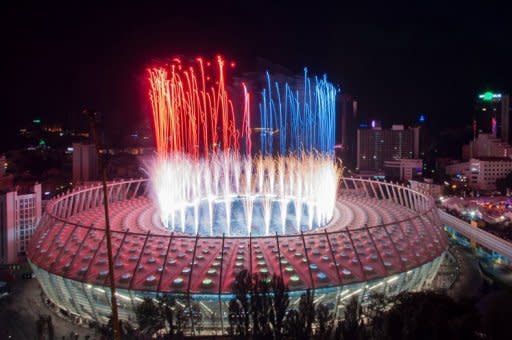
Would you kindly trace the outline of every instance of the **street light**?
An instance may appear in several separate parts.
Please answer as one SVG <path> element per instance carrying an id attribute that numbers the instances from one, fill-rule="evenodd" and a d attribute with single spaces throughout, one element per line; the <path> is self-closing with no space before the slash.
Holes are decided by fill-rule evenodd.
<path id="1" fill-rule="evenodd" d="M 114 278 L 114 268 L 112 252 L 111 230 L 110 226 L 108 205 L 107 182 L 107 176 L 104 156 L 100 153 L 101 148 L 100 143 L 97 137 L 97 133 L 96 129 L 98 121 L 98 113 L 94 110 L 84 109 L 83 112 L 89 119 L 91 138 L 95 146 L 102 177 L 103 197 L 105 221 L 105 229 L 107 245 L 107 251 L 111 297 L 112 322 L 113 332 L 113 336 L 115 340 L 121 340 L 121 336 L 120 332 L 118 314 L 115 283 Z"/>

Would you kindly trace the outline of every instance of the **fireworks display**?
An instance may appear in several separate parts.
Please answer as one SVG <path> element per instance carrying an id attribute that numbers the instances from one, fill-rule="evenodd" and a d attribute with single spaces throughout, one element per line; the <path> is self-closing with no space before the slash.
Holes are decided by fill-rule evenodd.
<path id="1" fill-rule="evenodd" d="M 196 65 L 184 66 L 179 59 L 175 58 L 169 66 L 149 69 L 150 91 L 157 153 L 161 156 L 179 152 L 187 154 L 197 158 L 202 154 L 207 157 L 210 152 L 216 152 L 220 150 L 240 153 L 240 140 L 246 140 L 246 152 L 250 153 L 250 115 L 249 92 L 243 83 L 243 106 L 241 110 L 241 118 L 237 120 L 233 103 L 226 90 L 225 77 L 225 60 L 219 56 L 215 62 L 204 62 L 202 58 L 196 58 Z M 212 75 L 205 68 L 214 70 Z"/>
<path id="2" fill-rule="evenodd" d="M 302 89 L 294 89 L 287 83 L 272 82 L 270 74 L 266 73 L 267 86 L 262 93 L 262 102 L 260 103 L 261 121 L 263 131 L 279 131 L 278 141 L 280 154 L 296 154 L 317 152 L 331 155 L 334 150 L 335 138 L 335 98 L 337 91 L 327 80 L 326 76 L 322 79 L 314 78 L 314 80 L 310 79 L 305 68 L 303 81 L 301 85 Z M 262 133 L 261 138 L 262 153 L 267 154 L 273 154 L 273 135 Z"/>
<path id="3" fill-rule="evenodd" d="M 261 235 L 294 233 L 312 230 L 329 222 L 334 213 L 337 187 L 340 170 L 333 157 L 335 126 L 335 102 L 336 90 L 325 77 L 310 79 L 305 68 L 303 83 L 295 89 L 287 83 L 272 82 L 270 73 L 266 74 L 266 87 L 260 91 L 259 117 L 251 117 L 251 93 L 244 83 L 230 93 L 231 86 L 227 80 L 227 62 L 220 56 L 213 62 L 198 57 L 190 66 L 176 58 L 169 65 L 148 69 L 157 155 L 149 170 L 163 225 L 177 232 L 206 235 Z M 260 133 L 260 150 L 252 150 L 252 134 Z M 251 126 L 255 121 L 262 124 L 255 129 Z"/>

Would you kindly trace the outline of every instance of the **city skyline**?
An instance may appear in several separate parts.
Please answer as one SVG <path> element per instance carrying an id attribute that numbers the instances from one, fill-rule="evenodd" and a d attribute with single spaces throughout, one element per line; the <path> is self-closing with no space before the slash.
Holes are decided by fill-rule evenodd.
<path id="1" fill-rule="evenodd" d="M 104 113 L 111 126 L 121 119 L 126 123 L 138 124 L 148 112 L 144 69 L 156 58 L 164 58 L 177 54 L 191 55 L 223 53 L 236 60 L 242 69 L 252 69 L 255 55 L 285 66 L 298 75 L 307 64 L 315 74 L 328 73 L 333 82 L 358 100 L 362 118 L 404 123 L 412 122 L 421 114 L 439 126 L 470 126 L 475 96 L 487 90 L 510 93 L 511 70 L 507 66 L 512 54 L 511 48 L 506 44 L 507 25 L 499 8 L 487 7 L 485 16 L 481 16 L 479 6 L 460 8 L 443 4 L 443 12 L 435 6 L 421 6 L 406 9 L 398 5 L 373 6 L 369 7 L 346 6 L 335 12 L 334 7 L 302 8 L 297 4 L 293 6 L 279 5 L 268 11 L 249 4 L 228 7 L 221 16 L 216 15 L 222 9 L 207 6 L 196 8 L 161 8 L 113 7 L 72 9 L 61 6 L 5 6 L 3 23 L 5 40 L 9 53 L 2 56 L 6 79 L 3 92 L 9 95 L 4 111 L 7 121 L 17 126 L 36 117 L 52 121 L 77 122 L 83 106 L 94 107 Z M 184 13 L 191 13 L 187 19 L 179 16 Z"/>
<path id="2" fill-rule="evenodd" d="M 507 339 L 512 280 L 512 125 L 510 101 L 512 86 L 510 27 L 507 7 L 483 3 L 380 3 L 376 4 L 295 2 L 210 2 L 97 5 L 91 3 L 47 4 L 8 3 L 0 5 L 2 90 L 5 96 L 0 127 L 0 339 L 128 339 L 190 337 L 301 339 Z"/>

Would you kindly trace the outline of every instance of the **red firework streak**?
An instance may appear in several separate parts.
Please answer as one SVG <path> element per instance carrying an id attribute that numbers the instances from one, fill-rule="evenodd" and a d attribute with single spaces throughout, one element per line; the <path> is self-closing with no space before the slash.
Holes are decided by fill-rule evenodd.
<path id="1" fill-rule="evenodd" d="M 174 58 L 169 66 L 156 67 L 148 69 L 150 86 L 149 95 L 152 107 L 153 119 L 157 150 L 158 156 L 165 156 L 174 153 L 185 153 L 197 158 L 201 155 L 208 157 L 209 153 L 219 151 L 240 153 L 240 140 L 245 140 L 245 152 L 250 155 L 251 149 L 250 132 L 251 134 L 250 97 L 246 85 L 242 83 L 242 97 L 243 104 L 237 117 L 232 100 L 226 88 L 225 60 L 219 55 L 215 62 L 211 62 L 215 70 L 212 74 L 205 69 L 205 62 L 203 58 L 198 58 L 190 65 L 184 65 L 180 59 Z M 206 61 L 209 70 L 210 61 Z M 234 67 L 233 61 L 230 65 Z"/>

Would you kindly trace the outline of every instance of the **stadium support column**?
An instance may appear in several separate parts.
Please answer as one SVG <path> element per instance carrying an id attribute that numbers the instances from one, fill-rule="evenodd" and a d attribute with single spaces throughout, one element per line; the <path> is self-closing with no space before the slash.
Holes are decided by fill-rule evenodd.
<path id="1" fill-rule="evenodd" d="M 193 335 L 195 335 L 195 326 L 193 317 L 192 313 L 191 302 L 191 295 L 190 291 L 191 287 L 191 283 L 193 272 L 194 267 L 196 263 L 196 255 L 197 245 L 199 238 L 199 234 L 196 234 L 195 240 L 192 257 L 191 266 L 190 268 L 186 294 L 189 312 L 192 331 Z"/>
<path id="2" fill-rule="evenodd" d="M 223 281 L 222 283 L 223 274 L 223 270 L 224 250 L 225 239 L 225 235 L 224 232 L 222 236 L 221 249 L 221 261 L 220 265 L 219 284 L 218 294 L 219 308 L 220 313 L 221 329 L 222 335 L 224 335 L 223 315 L 222 306 L 221 296 L 222 292 L 222 287 Z"/>
<path id="3" fill-rule="evenodd" d="M 414 206 L 412 197 L 410 188 L 408 188 L 406 189 L 408 201 L 409 202 L 408 207 L 409 209 L 413 209 Z"/>
<path id="4" fill-rule="evenodd" d="M 128 232 L 126 231 L 122 233 L 124 234 L 123 235 L 118 247 L 115 255 L 113 258 L 114 265 L 115 267 L 118 260 L 119 256 L 119 255 L 121 252 L 121 251 L 123 248 L 125 240 L 128 234 Z M 107 286 L 108 277 L 106 277 L 104 281 L 103 285 Z"/>
<path id="5" fill-rule="evenodd" d="M 275 236 L 276 234 L 276 244 L 278 256 L 278 260 L 280 273 L 281 278 L 281 280 L 282 278 L 284 283 L 284 278 L 282 270 L 281 256 L 279 242 L 279 236 L 276 231 Z"/>
<path id="6" fill-rule="evenodd" d="M 367 281 L 367 277 L 361 262 L 361 260 L 356 248 L 352 237 L 350 233 L 350 229 L 348 227 L 346 231 L 350 241 L 351 245 L 356 257 L 362 274 L 364 278 L 364 281 Z"/>
<path id="7" fill-rule="evenodd" d="M 137 194 L 139 190 L 140 184 L 141 186 L 141 182 L 140 179 L 137 183 L 137 184 L 133 192 L 133 196 L 132 194 L 131 199 L 133 199 L 137 197 Z"/>
<path id="8" fill-rule="evenodd" d="M 393 199 L 393 198 L 389 190 L 389 186 L 392 184 L 389 183 L 385 183 L 383 184 L 386 190 L 387 194 L 387 199 L 392 200 L 390 201 L 394 202 Z"/>
<path id="9" fill-rule="evenodd" d="M 387 275 L 389 275 L 389 272 L 387 268 L 381 255 L 380 251 L 370 230 L 370 229 L 366 223 L 365 225 L 365 229 L 372 243 L 373 248 L 374 247 L 378 257 L 381 263 L 384 270 L 386 271 Z"/>
<path id="10" fill-rule="evenodd" d="M 148 231 L 144 240 L 139 256 L 137 260 L 136 266 L 134 267 L 134 271 L 132 276 L 130 280 L 129 289 L 130 291 L 132 288 L 132 287 L 136 273 L 139 267 L 144 251 L 144 250 L 146 247 L 147 242 L 150 236 L 150 232 Z"/>
<path id="11" fill-rule="evenodd" d="M 413 210 L 416 212 L 418 212 L 419 208 L 418 201 L 418 196 L 415 192 L 412 196 L 413 198 Z"/>
<path id="12" fill-rule="evenodd" d="M 337 279 L 340 286 L 342 285 L 342 281 L 341 276 L 339 272 L 339 266 L 337 262 L 335 257 L 335 253 L 330 240 L 329 238 L 329 234 L 325 228 L 324 231 L 324 232 L 329 248 L 333 262 L 334 266 L 335 266 Z"/>
<path id="13" fill-rule="evenodd" d="M 404 271 L 405 273 L 406 267 L 405 262 L 404 262 L 402 257 L 388 230 L 388 225 L 385 225 L 383 228 L 387 236 L 388 237 L 393 248 L 400 261 L 403 273 Z"/>
<path id="14" fill-rule="evenodd" d="M 337 316 L 340 297 L 340 287 L 344 287 L 342 285 L 342 281 L 341 276 L 339 272 L 339 266 L 336 260 L 335 253 L 330 240 L 329 238 L 329 234 L 326 229 L 324 229 L 324 233 L 328 244 L 334 267 L 335 267 L 336 274 L 338 281 L 338 286 L 336 289 L 336 295 L 335 312 L 335 316 Z"/>
<path id="15" fill-rule="evenodd" d="M 315 294 L 315 286 L 312 273 L 311 270 L 309 258 L 308 251 L 304 235 L 302 231 L 301 232 L 300 236 L 301 236 L 305 254 L 306 259 L 307 263 L 308 271 L 312 289 L 313 289 L 313 297 Z"/>
<path id="16" fill-rule="evenodd" d="M 386 199 L 386 196 L 382 188 L 383 184 L 379 181 L 378 180 L 378 184 L 377 184 L 379 189 L 380 195 L 381 193 L 381 198 L 382 200 Z"/>
<path id="17" fill-rule="evenodd" d="M 253 234 L 249 233 L 249 273 L 251 276 L 252 278 L 252 272 L 253 268 L 252 263 L 252 235 Z"/>
<path id="18" fill-rule="evenodd" d="M 371 187 L 374 197 L 374 198 L 378 199 L 378 195 L 375 189 L 373 183 L 374 185 L 373 181 L 370 181 L 369 184 L 370 188 Z"/>
<path id="19" fill-rule="evenodd" d="M 166 253 L 164 258 L 164 262 L 163 262 L 161 274 L 159 280 L 157 288 L 157 291 L 160 292 L 161 290 L 161 284 L 163 276 L 165 273 L 165 271 L 167 263 L 168 256 L 173 239 L 174 235 L 174 232 L 172 232 L 169 238 L 169 241 Z"/>

